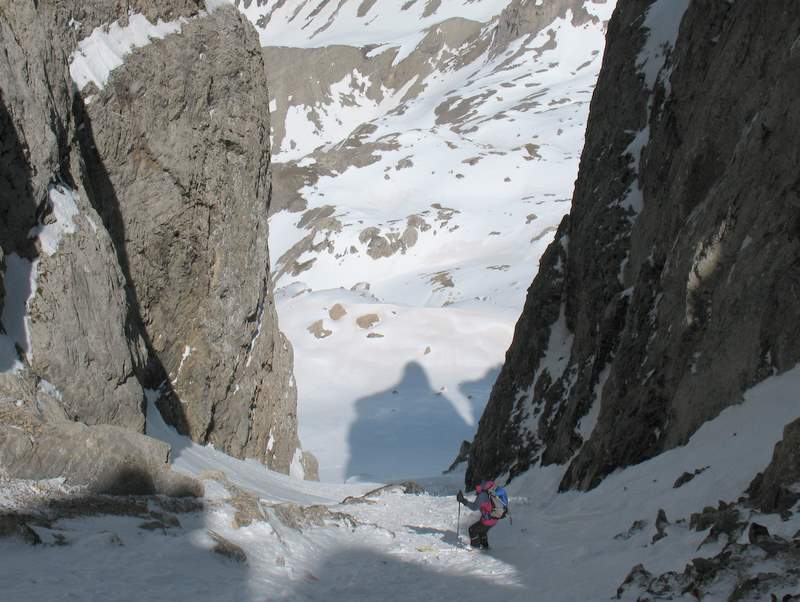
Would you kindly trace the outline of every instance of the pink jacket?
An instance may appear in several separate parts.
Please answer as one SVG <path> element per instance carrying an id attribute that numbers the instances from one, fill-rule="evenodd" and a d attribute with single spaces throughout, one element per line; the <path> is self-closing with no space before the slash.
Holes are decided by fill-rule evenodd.
<path id="1" fill-rule="evenodd" d="M 491 526 L 495 525 L 498 521 L 498 519 L 491 517 L 491 514 L 493 507 L 487 493 L 481 492 L 476 500 L 476 502 L 483 497 L 486 498 L 486 501 L 481 501 L 480 503 L 481 521 L 484 525 Z"/>
<path id="2" fill-rule="evenodd" d="M 499 520 L 492 517 L 491 513 L 493 509 L 492 503 L 486 490 L 491 489 L 495 484 L 491 481 L 486 481 L 476 486 L 476 490 L 477 496 L 474 502 L 467 502 L 466 504 L 470 509 L 480 511 L 481 515 L 481 522 L 487 526 L 494 526 Z"/>

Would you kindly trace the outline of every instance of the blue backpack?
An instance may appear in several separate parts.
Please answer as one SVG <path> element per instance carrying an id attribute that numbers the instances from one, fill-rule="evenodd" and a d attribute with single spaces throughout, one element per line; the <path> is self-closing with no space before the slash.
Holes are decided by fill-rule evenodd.
<path id="1" fill-rule="evenodd" d="M 492 512 L 490 514 L 491 517 L 497 519 L 501 519 L 509 516 L 510 523 L 511 521 L 508 508 L 509 504 L 509 500 L 506 491 L 503 487 L 495 487 L 486 491 L 493 506 Z"/>

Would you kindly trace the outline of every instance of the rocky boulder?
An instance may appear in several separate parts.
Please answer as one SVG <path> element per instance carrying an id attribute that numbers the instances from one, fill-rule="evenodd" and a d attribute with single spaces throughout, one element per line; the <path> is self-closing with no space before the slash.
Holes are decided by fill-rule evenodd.
<path id="1" fill-rule="evenodd" d="M 0 407 L 0 466 L 6 475 L 24 479 L 43 479 L 63 477 L 68 486 L 79 487 L 92 494 L 129 495 L 162 494 L 175 497 L 203 496 L 203 485 L 192 478 L 172 471 L 168 464 L 170 449 L 167 444 L 123 428 L 109 425 L 90 426 L 66 420 L 47 422 L 11 404 L 3 403 Z"/>

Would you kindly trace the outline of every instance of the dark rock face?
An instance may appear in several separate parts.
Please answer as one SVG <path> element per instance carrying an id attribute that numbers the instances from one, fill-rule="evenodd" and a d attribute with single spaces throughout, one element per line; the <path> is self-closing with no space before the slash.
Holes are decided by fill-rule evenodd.
<path id="1" fill-rule="evenodd" d="M 800 21 L 795 4 L 787 0 L 758 3 L 691 2 L 683 15 L 673 44 L 648 42 L 648 17 L 665 21 L 656 11 L 671 3 L 621 0 L 609 25 L 604 63 L 592 103 L 586 139 L 570 215 L 562 223 L 532 285 L 501 375 L 496 383 L 473 445 L 467 477 L 470 482 L 502 473 L 518 474 L 534 464 L 570 463 L 561 488 L 591 488 L 615 468 L 636 463 L 686 442 L 699 426 L 739 400 L 743 391 L 771 374 L 792 368 L 800 358 L 800 308 L 794 292 L 800 285 L 800 187 L 796 167 L 800 153 L 794 141 L 800 128 L 800 106 L 795 92 L 800 84 Z"/>
<path id="2" fill-rule="evenodd" d="M 784 512 L 793 507 L 800 498 L 800 492 L 793 486 L 800 481 L 800 418 L 785 426 L 783 440 L 775 446 L 773 457 L 771 462 L 764 472 L 759 474 L 750 485 L 748 493 L 754 506 L 767 513 L 774 512 Z"/>
<path id="3" fill-rule="evenodd" d="M 278 329 L 272 296 L 267 247 L 267 214 L 270 196 L 268 103 L 263 60 L 256 34 L 231 6 L 206 14 L 202 2 L 94 2 L 0 3 L 0 40 L 5 52 L 0 62 L 0 310 L 0 468 L 9 476 L 44 478 L 61 474 L 93 491 L 139 493 L 176 491 L 176 477 L 167 471 L 168 447 L 145 437 L 144 386 L 161 390 L 160 407 L 168 419 L 199 442 L 211 442 L 235 456 L 256 458 L 287 473 L 298 446 L 291 348 Z M 125 27 L 129 9 L 154 21 L 183 19 L 181 30 L 133 51 L 103 85 L 76 91 L 69 70 L 70 53 L 95 27 L 115 21 Z M 301 460 L 313 473 L 313 457 Z M 114 447 L 114 454 L 88 453 Z M 116 483 L 113 475 L 130 475 Z"/>

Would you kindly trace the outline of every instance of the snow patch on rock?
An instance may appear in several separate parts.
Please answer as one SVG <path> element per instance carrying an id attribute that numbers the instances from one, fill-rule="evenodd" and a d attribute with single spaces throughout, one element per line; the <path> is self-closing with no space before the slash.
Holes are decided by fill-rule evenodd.
<path id="1" fill-rule="evenodd" d="M 42 223 L 32 228 L 28 235 L 32 238 L 38 238 L 42 251 L 50 257 L 56 253 L 62 237 L 66 234 L 75 233 L 76 227 L 74 219 L 79 213 L 77 192 L 64 185 L 58 184 L 49 186 L 48 195 L 52 210 L 52 215 L 48 218 L 54 221 Z"/>
<path id="2" fill-rule="evenodd" d="M 127 25 L 120 25 L 119 21 L 95 28 L 89 36 L 80 41 L 76 50 L 72 52 L 69 58 L 71 78 L 80 91 L 92 82 L 99 90 L 105 86 L 113 70 L 122 65 L 125 59 L 134 49 L 143 47 L 158 39 L 162 39 L 170 34 L 180 32 L 187 19 L 181 18 L 174 21 L 165 22 L 159 19 L 156 23 L 152 23 L 142 14 L 134 13 L 129 15 Z"/>

